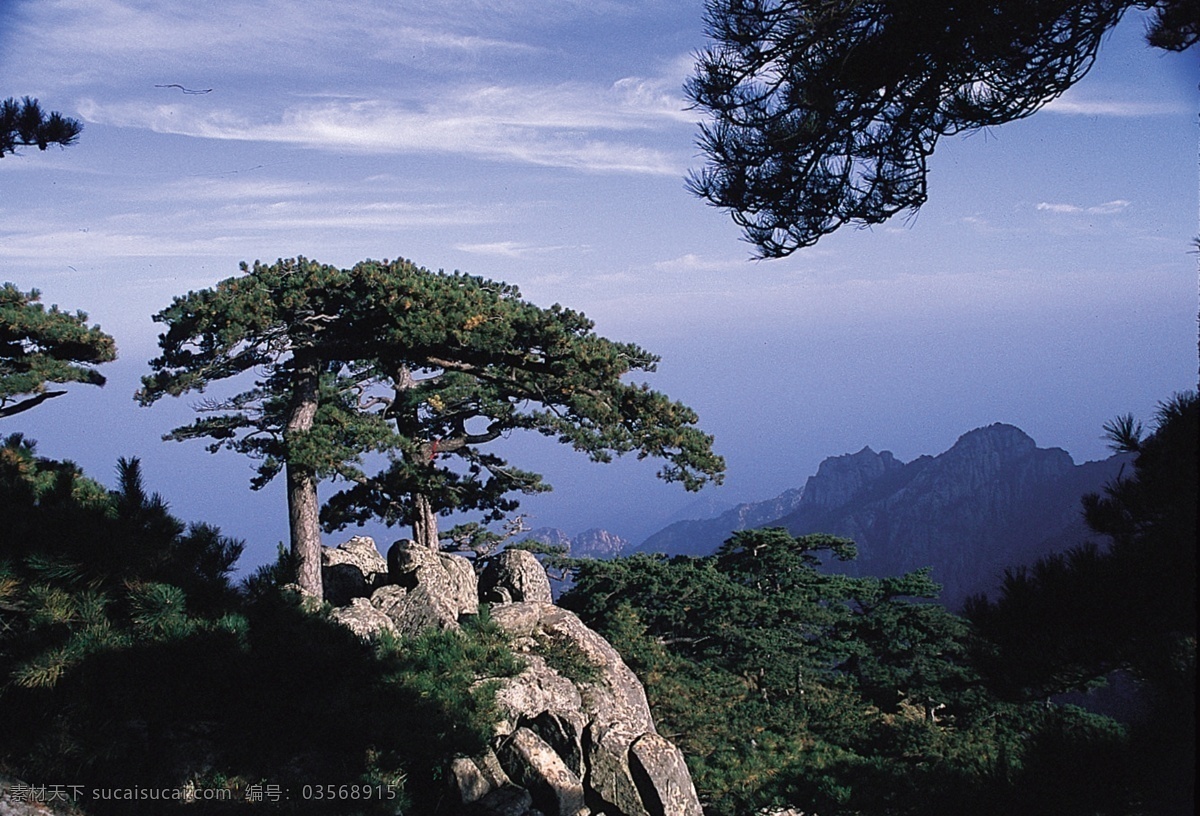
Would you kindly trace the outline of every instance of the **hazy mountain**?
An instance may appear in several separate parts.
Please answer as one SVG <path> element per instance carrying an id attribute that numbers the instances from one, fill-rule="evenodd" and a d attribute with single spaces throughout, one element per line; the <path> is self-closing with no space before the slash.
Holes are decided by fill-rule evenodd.
<path id="1" fill-rule="evenodd" d="M 947 452 L 902 463 L 889 452 L 876 453 L 869 448 L 824 460 L 801 491 L 791 491 L 768 501 L 743 505 L 713 520 L 671 525 L 643 542 L 638 550 L 701 555 L 710 553 L 734 530 L 761 526 L 784 526 L 795 534 L 825 532 L 852 538 L 858 543 L 859 557 L 855 562 L 837 563 L 835 569 L 857 575 L 893 575 L 930 565 L 944 589 L 942 601 L 955 609 L 968 594 L 996 590 L 1005 568 L 1030 562 L 1045 554 L 1079 543 L 1090 535 L 1081 517 L 1080 498 L 1084 493 L 1096 491 L 1117 474 L 1126 456 L 1076 466 L 1063 449 L 1040 449 L 1028 435 L 1012 425 L 996 424 L 964 434 Z M 795 502 L 778 514 L 770 511 L 790 498 Z"/>
<path id="2" fill-rule="evenodd" d="M 606 530 L 595 528 L 584 531 L 573 537 L 561 529 L 546 527 L 532 530 L 524 535 L 523 540 L 534 540 L 554 546 L 565 546 L 571 556 L 576 557 L 608 559 L 616 557 L 631 549 L 631 542 Z"/>
<path id="3" fill-rule="evenodd" d="M 714 518 L 689 520 L 676 522 L 649 537 L 636 548 L 638 552 L 655 552 L 671 554 L 706 555 L 716 550 L 733 531 L 766 526 L 795 509 L 800 501 L 804 489 L 791 489 L 773 498 L 764 501 L 739 504 Z"/>

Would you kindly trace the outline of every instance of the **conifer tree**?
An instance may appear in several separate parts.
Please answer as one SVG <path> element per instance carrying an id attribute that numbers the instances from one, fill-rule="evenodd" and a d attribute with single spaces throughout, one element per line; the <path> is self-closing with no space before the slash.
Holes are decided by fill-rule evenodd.
<path id="1" fill-rule="evenodd" d="M 143 405 L 251 371 L 261 376 L 252 388 L 228 399 L 201 404 L 206 416 L 169 434 L 172 439 L 209 438 L 211 450 L 229 448 L 261 459 L 255 488 L 286 471 L 292 550 L 299 566 L 298 582 L 306 594 L 321 595 L 317 481 L 335 475 L 353 484 L 331 500 L 323 518 L 328 529 L 373 517 L 412 525 L 417 542 L 438 546 L 437 514 L 478 509 L 493 519 L 517 506 L 512 494 L 547 490 L 539 475 L 518 469 L 479 447 L 519 429 L 554 437 L 600 462 L 624 453 L 665 460 L 659 476 L 694 490 L 721 474 L 724 462 L 711 451 L 711 438 L 695 429 L 696 413 L 645 386 L 620 381 L 631 370 L 653 371 L 657 358 L 634 345 L 612 342 L 596 335 L 587 317 L 557 305 L 544 309 L 522 300 L 516 287 L 462 274 L 435 273 L 405 261 L 365 261 L 346 271 L 300 258 L 243 268 L 243 275 L 180 298 L 154 318 L 169 328 L 159 339 L 163 351 L 138 396 Z M 360 465 L 364 453 L 387 450 L 389 463 L 379 474 L 367 475 Z"/>
<path id="2" fill-rule="evenodd" d="M 702 126 L 699 143 L 710 162 L 690 180 L 691 191 L 729 212 L 761 257 L 783 257 L 848 223 L 870 226 L 926 201 L 926 162 L 940 137 L 1010 122 L 1031 115 L 1083 77 L 1091 66 L 1103 37 L 1129 8 L 1153 9 L 1156 16 L 1148 34 L 1151 45 L 1178 52 L 1194 45 L 1200 35 L 1200 17 L 1195 0 L 921 0 L 707 0 L 706 24 L 714 43 L 702 53 L 686 90 L 696 106 L 711 114 L 711 122 Z"/>
<path id="3" fill-rule="evenodd" d="M 40 302 L 40 293 L 35 289 L 25 294 L 12 283 L 5 283 L 0 289 L 0 419 L 34 408 L 46 400 L 67 393 L 62 390 L 47 390 L 47 384 L 78 382 L 102 386 L 106 379 L 94 368 L 97 364 L 113 361 L 116 356 L 115 341 L 97 326 L 88 327 L 86 314 L 81 311 L 71 314 L 52 306 L 48 309 Z"/>
<path id="4" fill-rule="evenodd" d="M 11 97 L 0 103 L 0 159 L 7 153 L 15 153 L 19 146 L 35 146 L 44 151 L 51 143 L 65 147 L 75 143 L 83 125 L 77 120 L 62 116 L 59 112 L 43 113 L 37 99 L 26 96 L 20 102 Z"/>

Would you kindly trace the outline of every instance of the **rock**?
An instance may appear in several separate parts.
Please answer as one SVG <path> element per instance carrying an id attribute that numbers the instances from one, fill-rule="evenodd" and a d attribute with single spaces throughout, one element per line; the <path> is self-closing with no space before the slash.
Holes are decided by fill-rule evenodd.
<path id="1" fill-rule="evenodd" d="M 532 809 L 533 801 L 532 796 L 528 790 L 515 786 L 508 786 L 492 791 L 476 802 L 464 809 L 463 813 L 467 816 L 541 816 L 540 812 Z"/>
<path id="2" fill-rule="evenodd" d="M 517 549 L 507 549 L 489 560 L 479 580 L 479 596 L 484 602 L 498 603 L 521 602 L 552 603 L 550 583 L 545 570 L 532 553 Z"/>
<path id="3" fill-rule="evenodd" d="M 367 598 L 378 587 L 387 582 L 387 563 L 378 551 L 374 541 L 368 537 L 356 536 L 334 548 L 323 547 L 321 554 L 323 593 L 326 600 L 335 606 L 346 606 L 353 598 Z"/>
<path id="4" fill-rule="evenodd" d="M 522 727 L 501 743 L 498 755 L 509 776 L 531 793 L 535 805 L 548 816 L 580 816 L 587 813 L 584 801 L 584 789 L 582 781 L 564 762 L 554 749 L 530 729 Z"/>
<path id="5" fill-rule="evenodd" d="M 381 587 L 372 594 L 370 603 L 391 618 L 400 637 L 413 636 L 428 628 L 457 629 L 460 616 L 478 613 L 477 583 L 470 562 L 463 557 L 439 553 L 405 539 L 393 545 L 388 554 L 389 575 L 398 579 L 398 583 Z"/>
<path id="6" fill-rule="evenodd" d="M 496 729 L 497 735 L 506 736 L 516 730 L 518 723 L 525 719 L 532 720 L 547 712 L 553 715 L 568 715 L 573 712 L 579 713 L 583 703 L 578 689 L 567 679 L 548 667 L 541 657 L 529 655 L 527 667 L 515 677 L 503 679 L 496 693 L 496 701 L 503 717 Z"/>
<path id="7" fill-rule="evenodd" d="M 469 804 L 481 800 L 492 791 L 513 785 L 494 754 L 490 749 L 485 755 L 474 759 L 463 757 L 457 758 L 451 762 L 452 787 L 457 793 L 461 804 Z"/>
<path id="8" fill-rule="evenodd" d="M 332 620 L 345 626 L 364 641 L 374 640 L 383 630 L 395 634 L 399 631 L 389 616 L 365 598 L 358 597 L 352 599 L 348 605 L 334 609 L 330 616 Z"/>
<path id="9" fill-rule="evenodd" d="M 494 727 L 491 748 L 479 756 L 454 759 L 447 775 L 453 792 L 451 813 L 469 816 L 703 816 L 681 752 L 656 731 L 643 687 L 613 647 L 572 613 L 551 604 L 548 576 L 534 557 L 526 551 L 510 550 L 497 557 L 484 573 L 483 592 L 509 600 L 492 608 L 491 615 L 525 665 L 516 677 L 480 678 L 477 683 L 494 683 L 499 720 Z M 377 581 L 381 562 L 368 538 L 342 545 L 337 564 L 353 565 L 361 583 L 346 569 L 348 598 L 330 616 L 366 641 L 388 630 L 404 640 L 430 628 L 456 629 L 462 616 L 477 613 L 480 587 L 468 559 L 399 541 L 390 548 L 385 568 L 393 583 L 375 587 L 369 598 L 353 595 Z"/>
<path id="10" fill-rule="evenodd" d="M 697 795 L 681 751 L 666 739 L 655 733 L 647 733 L 635 740 L 630 748 L 630 768 L 641 795 L 642 803 L 653 816 L 702 816 Z"/>
<path id="11" fill-rule="evenodd" d="M 635 816 L 700 816 L 701 808 L 681 753 L 668 741 L 656 733 L 643 687 L 612 646 L 568 611 L 549 604 L 521 602 L 494 607 L 491 618 L 514 638 L 515 647 L 526 652 L 527 667 L 519 676 L 502 681 L 496 700 L 505 718 L 498 732 L 512 745 L 519 731 L 531 732 L 519 742 L 552 748 L 563 768 L 581 780 L 603 812 Z M 574 654 L 570 664 L 590 667 L 586 676 L 567 678 L 553 667 L 564 658 L 551 659 L 552 653 Z M 501 756 L 502 762 L 518 763 L 510 752 Z M 506 770 L 518 780 L 524 779 L 506 764 Z M 535 803 L 544 808 L 549 806 L 535 794 Z"/>
<path id="12" fill-rule="evenodd" d="M 625 816 L 654 816 L 643 801 L 629 762 L 631 744 L 642 735 L 626 728 L 620 723 L 597 724 L 592 722 L 585 732 L 584 749 L 585 759 L 589 769 L 587 777 L 590 788 L 617 811 Z"/>
<path id="13" fill-rule="evenodd" d="M 613 559 L 632 548 L 631 542 L 606 530 L 597 528 L 591 528 L 578 534 L 572 539 L 570 547 L 570 556 L 580 558 Z"/>

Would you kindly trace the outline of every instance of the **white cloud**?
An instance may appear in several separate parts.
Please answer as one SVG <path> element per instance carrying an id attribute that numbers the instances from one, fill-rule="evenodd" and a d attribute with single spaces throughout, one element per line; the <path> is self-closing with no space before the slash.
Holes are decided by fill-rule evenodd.
<path id="1" fill-rule="evenodd" d="M 345 202 L 332 209 L 323 201 L 265 201 L 239 201 L 210 209 L 166 210 L 159 213 L 142 210 L 112 214 L 84 228 L 64 229 L 55 218 L 26 216 L 8 224 L 0 236 L 0 257 L 27 260 L 76 258 L 101 259 L 145 257 L 205 257 L 253 254 L 265 235 L 274 243 L 322 234 L 348 235 L 357 230 L 395 234 L 405 230 L 451 227 L 495 222 L 495 214 L 475 205 L 427 204 L 404 202 Z"/>
<path id="2" fill-rule="evenodd" d="M 1132 100 L 1092 100 L 1071 98 L 1064 96 L 1049 103 L 1042 109 L 1046 112 L 1069 115 L 1127 117 L 1179 115 L 1189 113 L 1187 109 L 1175 103 L 1162 101 Z"/>
<path id="3" fill-rule="evenodd" d="M 78 108 L 86 121 L 110 126 L 147 128 L 155 132 L 204 138 L 291 144 L 314 149 L 353 151 L 374 154 L 435 152 L 464 154 L 481 158 L 592 171 L 671 175 L 681 175 L 683 162 L 658 149 L 639 144 L 629 135 L 672 121 L 657 103 L 648 106 L 644 96 L 621 87 L 616 93 L 598 94 L 590 87 L 566 84 L 553 86 L 486 86 L 447 92 L 428 103 L 337 99 L 303 103 L 285 108 L 272 119 L 192 102 L 153 104 L 137 101 L 116 104 L 87 99 Z"/>
<path id="4" fill-rule="evenodd" d="M 1129 200 L 1118 199 L 1092 206 L 1084 206 L 1066 203 L 1059 203 L 1041 202 L 1036 205 L 1036 210 L 1055 213 L 1066 214 L 1113 215 L 1125 211 L 1131 204 Z"/>
<path id="5" fill-rule="evenodd" d="M 652 267 L 655 271 L 679 273 L 715 272 L 725 272 L 736 273 L 752 262 L 740 258 L 735 260 L 706 258 L 694 253 L 687 253 L 678 257 L 662 261 L 655 262 Z"/>
<path id="6" fill-rule="evenodd" d="M 538 246 L 512 241 L 499 241 L 499 242 L 464 244 L 456 245 L 455 249 L 472 254 L 516 259 L 551 253 L 570 248 L 564 245 L 556 246 Z"/>

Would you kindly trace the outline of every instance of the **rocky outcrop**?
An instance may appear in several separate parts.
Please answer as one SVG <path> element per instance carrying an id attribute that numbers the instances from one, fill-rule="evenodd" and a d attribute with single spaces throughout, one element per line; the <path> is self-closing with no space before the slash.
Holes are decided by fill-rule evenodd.
<path id="1" fill-rule="evenodd" d="M 370 603 L 390 619 L 399 635 L 403 637 L 415 635 L 428 628 L 456 629 L 461 616 L 477 614 L 479 601 L 476 576 L 470 562 L 465 557 L 438 552 L 416 544 L 410 540 L 401 540 L 392 545 L 388 552 L 389 574 L 397 582 L 380 587 L 371 596 Z"/>
<path id="2" fill-rule="evenodd" d="M 842 506 L 867 485 L 876 481 L 890 472 L 902 468 L 903 464 L 894 458 L 890 450 L 877 453 L 865 446 L 859 453 L 830 457 L 820 463 L 817 473 L 806 482 L 799 504 L 800 508 L 832 508 Z"/>
<path id="3" fill-rule="evenodd" d="M 513 549 L 491 559 L 478 586 L 470 562 L 463 557 L 439 553 L 402 540 L 388 551 L 392 582 L 374 589 L 369 598 L 355 597 L 332 611 L 331 617 L 366 639 L 388 630 L 403 639 L 429 627 L 454 628 L 461 615 L 476 613 L 480 599 L 492 599 L 491 618 L 508 634 L 525 667 L 515 677 L 482 679 L 478 682 L 497 682 L 496 702 L 500 715 L 489 750 L 482 756 L 456 759 L 447 770 L 459 814 L 479 816 L 702 816 L 700 805 L 680 749 L 656 732 L 643 686 L 613 647 L 572 613 L 551 603 L 547 575 L 531 553 Z"/>
<path id="4" fill-rule="evenodd" d="M 631 542 L 615 534 L 603 529 L 591 528 L 576 535 L 572 540 L 569 553 L 572 557 L 604 559 L 611 559 L 619 556 L 632 548 Z"/>
<path id="5" fill-rule="evenodd" d="M 524 601 L 543 603 L 552 603 L 550 582 L 545 570 L 531 552 L 517 549 L 508 549 L 489 559 L 479 579 L 479 598 L 488 603 L 507 603 Z"/>
<path id="6" fill-rule="evenodd" d="M 492 619 L 513 637 L 514 647 L 526 656 L 527 666 L 520 674 L 503 682 L 496 696 L 504 717 L 497 728 L 499 758 L 511 778 L 530 781 L 535 806 L 547 813 L 626 814 L 630 816 L 700 816 L 701 809 L 681 752 L 656 732 L 643 687 L 612 646 L 570 612 L 550 604 L 523 602 L 493 608 Z M 576 802 L 577 780 L 584 790 L 588 811 L 561 809 Z M 547 749 L 555 755 L 554 761 L 546 758 Z"/>
<path id="7" fill-rule="evenodd" d="M 399 634 L 395 623 L 383 610 L 364 598 L 352 598 L 348 605 L 335 608 L 331 614 L 331 619 L 343 625 L 363 640 L 373 640 L 385 631 L 394 634 Z"/>
<path id="8" fill-rule="evenodd" d="M 322 577 L 325 599 L 336 606 L 348 604 L 353 598 L 368 597 L 374 589 L 387 583 L 387 564 L 376 548 L 374 541 L 367 537 L 355 536 L 335 548 L 322 547 L 321 558 Z"/>

